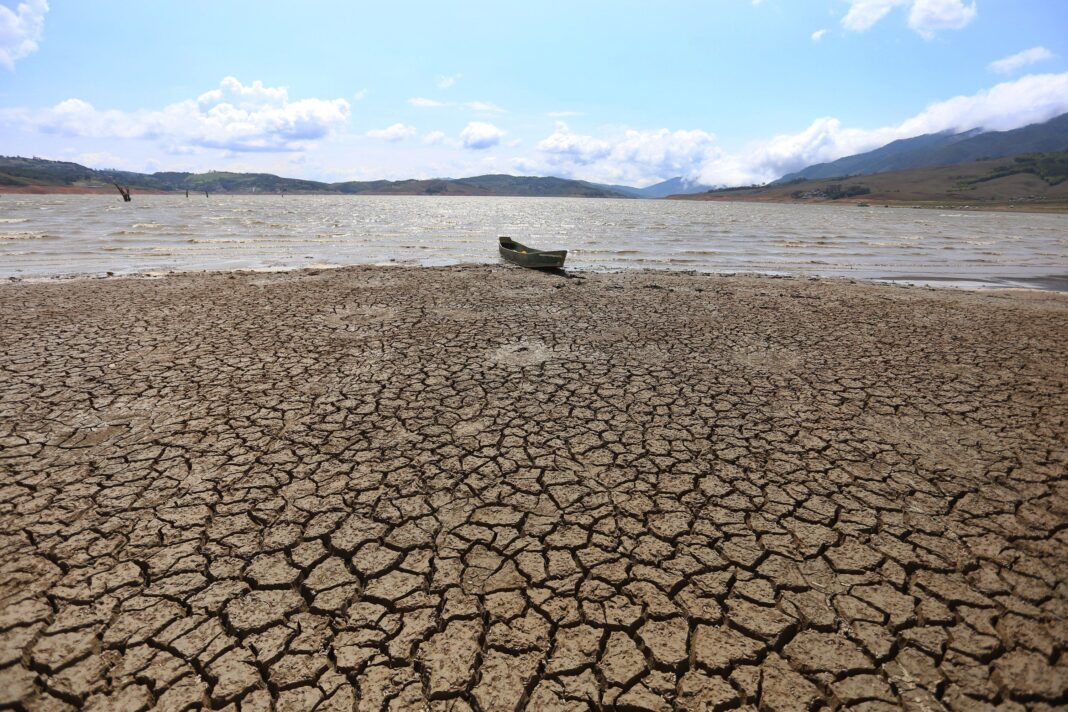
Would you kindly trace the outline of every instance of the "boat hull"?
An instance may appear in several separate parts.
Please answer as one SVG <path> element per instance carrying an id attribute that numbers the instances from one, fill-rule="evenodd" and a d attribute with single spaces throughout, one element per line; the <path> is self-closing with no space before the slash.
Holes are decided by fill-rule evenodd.
<path id="1" fill-rule="evenodd" d="M 563 267 L 567 254 L 567 250 L 546 251 L 536 250 L 503 237 L 500 240 L 499 252 L 503 259 L 519 266 L 534 269 L 559 269 Z"/>

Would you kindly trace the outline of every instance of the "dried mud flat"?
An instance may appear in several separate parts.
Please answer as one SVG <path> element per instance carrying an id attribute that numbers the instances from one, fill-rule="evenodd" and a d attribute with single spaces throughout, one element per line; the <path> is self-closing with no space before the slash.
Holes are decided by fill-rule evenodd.
<path id="1" fill-rule="evenodd" d="M 30 709 L 424 710 L 747 709 L 1064 709 L 1068 699 L 1068 302 L 1054 295 L 975 294 L 806 280 L 636 273 L 568 279 L 500 267 L 352 269 L 273 274 L 221 274 L 3 285 L 0 301 L 0 706 Z"/>

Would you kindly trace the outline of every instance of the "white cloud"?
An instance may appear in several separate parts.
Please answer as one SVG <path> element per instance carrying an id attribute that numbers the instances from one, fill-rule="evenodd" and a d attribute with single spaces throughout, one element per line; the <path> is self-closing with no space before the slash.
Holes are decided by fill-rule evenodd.
<path id="1" fill-rule="evenodd" d="M 368 89 L 362 89 L 354 93 L 353 98 L 354 101 L 357 102 L 363 101 L 368 95 Z"/>
<path id="2" fill-rule="evenodd" d="M 627 130 L 595 136 L 572 132 L 566 124 L 558 122 L 554 131 L 535 146 L 534 152 L 515 161 L 518 170 L 641 185 L 679 176 L 711 185 L 738 185 L 767 182 L 807 166 L 870 150 L 895 140 L 943 131 L 959 132 L 975 128 L 1006 130 L 1046 121 L 1068 111 L 1068 72 L 1061 74 L 1034 75 L 997 85 L 969 96 L 960 96 L 930 105 L 925 110 L 896 125 L 867 129 L 847 127 L 834 117 L 818 118 L 800 132 L 775 136 L 730 153 L 719 147 L 713 134 L 700 130 L 672 131 L 665 129 L 646 131 Z"/>
<path id="3" fill-rule="evenodd" d="M 470 101 L 461 103 L 449 102 L 445 102 L 423 97 L 415 97 L 408 100 L 409 105 L 419 108 L 429 108 L 460 107 L 475 111 L 489 113 L 506 113 L 505 109 L 493 103 L 480 101 Z"/>
<path id="4" fill-rule="evenodd" d="M 828 31 L 825 29 L 821 29 L 812 33 L 811 37 L 812 41 L 816 42 L 820 42 L 824 36 Z"/>
<path id="5" fill-rule="evenodd" d="M 1037 46 L 993 62 L 989 66 L 990 70 L 1000 74 L 1011 74 L 1026 66 L 1054 58 L 1054 54 L 1044 47 Z"/>
<path id="6" fill-rule="evenodd" d="M 576 134 L 571 132 L 566 123 L 557 121 L 555 132 L 537 145 L 537 150 L 549 156 L 551 162 L 587 165 L 606 158 L 611 154 L 612 146 L 607 141 L 596 139 L 590 136 Z"/>
<path id="7" fill-rule="evenodd" d="M 582 112 L 565 110 L 563 111 L 556 111 L 546 112 L 546 116 L 556 118 L 560 118 L 575 117 L 584 115 Z"/>
<path id="8" fill-rule="evenodd" d="M 426 134 L 423 138 L 423 143 L 429 145 L 437 145 L 446 141 L 446 134 L 441 131 L 433 131 Z"/>
<path id="9" fill-rule="evenodd" d="M 1058 74 L 1038 74 L 999 84 L 970 96 L 959 96 L 932 105 L 919 115 L 902 123 L 898 130 L 909 136 L 944 130 L 965 130 L 977 127 L 993 130 L 1007 130 L 1034 123 L 1043 122 L 1068 111 L 1068 72 Z"/>
<path id="10" fill-rule="evenodd" d="M 1059 74 L 1031 75 L 1003 83 L 969 96 L 960 96 L 930 105 L 922 112 L 896 125 L 868 130 L 843 127 L 838 119 L 830 117 L 818 119 L 801 133 L 778 136 L 750 147 L 746 152 L 733 156 L 724 156 L 704 164 L 697 177 L 708 184 L 766 182 L 815 163 L 831 161 L 849 155 L 874 149 L 895 140 L 944 131 L 958 132 L 978 128 L 1003 131 L 1045 121 L 1068 112 L 1068 72 Z"/>
<path id="11" fill-rule="evenodd" d="M 460 139 L 464 148 L 475 150 L 482 150 L 490 148 L 499 144 L 504 132 L 492 124 L 481 122 L 470 122 L 460 134 Z"/>
<path id="12" fill-rule="evenodd" d="M 14 11 L 5 5 L 0 5 L 0 64 L 9 70 L 13 70 L 16 61 L 23 58 L 36 51 L 43 33 L 44 17 L 50 8 L 46 0 L 28 0 L 19 4 Z"/>
<path id="13" fill-rule="evenodd" d="M 977 14 L 977 8 L 974 0 L 968 6 L 961 0 L 914 0 L 908 19 L 909 26 L 926 39 L 932 38 L 935 32 L 944 29 L 961 29 L 973 21 Z"/>
<path id="14" fill-rule="evenodd" d="M 410 105 L 419 108 L 435 108 L 447 106 L 446 103 L 423 97 L 413 97 L 407 101 Z"/>
<path id="15" fill-rule="evenodd" d="M 226 77 L 218 88 L 204 93 L 197 98 L 169 105 L 159 110 L 120 111 L 98 109 L 82 99 L 70 98 L 44 110 L 8 109 L 0 111 L 0 122 L 20 125 L 25 129 L 76 137 L 142 139 L 155 140 L 172 152 L 193 146 L 240 152 L 278 152 L 303 150 L 312 141 L 322 138 L 349 121 L 350 104 L 344 99 L 307 99 L 290 101 L 285 87 L 266 87 L 259 80 L 245 86 L 234 77 Z"/>
<path id="16" fill-rule="evenodd" d="M 627 130 L 612 136 L 601 138 L 575 133 L 563 122 L 558 122 L 553 133 L 536 145 L 537 158 L 521 161 L 521 169 L 552 172 L 570 176 L 581 175 L 603 180 L 649 183 L 665 178 L 696 173 L 707 162 L 723 153 L 715 146 L 715 135 L 702 131 L 673 131 L 662 129 L 645 131 Z"/>
<path id="17" fill-rule="evenodd" d="M 506 113 L 506 110 L 495 104 L 488 102 L 473 101 L 464 103 L 464 107 L 475 111 L 495 113 Z"/>
<path id="18" fill-rule="evenodd" d="M 380 139 L 391 142 L 396 142 L 411 138 L 417 134 L 417 130 L 413 127 L 400 123 L 396 123 L 383 129 L 371 130 L 366 133 L 368 137 Z"/>
<path id="19" fill-rule="evenodd" d="M 966 5 L 964 0 L 850 0 L 850 9 L 842 20 L 842 25 L 845 29 L 858 32 L 868 30 L 898 7 L 909 7 L 908 26 L 925 38 L 930 40 L 937 31 L 947 29 L 960 29 L 969 24 L 978 14 L 975 0 Z"/>
<path id="20" fill-rule="evenodd" d="M 131 163 L 125 159 L 106 151 L 101 151 L 97 152 L 89 152 L 78 154 L 75 159 L 79 163 L 88 167 L 98 169 L 137 170 L 140 166 Z"/>
<path id="21" fill-rule="evenodd" d="M 449 76 L 440 76 L 436 81 L 436 85 L 441 89 L 448 89 L 455 85 L 456 83 L 462 76 L 461 73 Z"/>
<path id="22" fill-rule="evenodd" d="M 241 109 L 256 109 L 267 106 L 276 106 L 288 101 L 288 90 L 284 87 L 266 87 L 261 81 L 257 80 L 246 86 L 233 76 L 222 79 L 219 88 L 208 91 L 200 95 L 197 99 L 197 104 L 206 109 L 222 105 L 232 106 Z"/>
<path id="23" fill-rule="evenodd" d="M 873 26 L 884 17 L 895 7 L 906 4 L 910 0 L 850 0 L 850 9 L 842 20 L 842 24 L 845 29 L 853 31 L 865 31 Z"/>

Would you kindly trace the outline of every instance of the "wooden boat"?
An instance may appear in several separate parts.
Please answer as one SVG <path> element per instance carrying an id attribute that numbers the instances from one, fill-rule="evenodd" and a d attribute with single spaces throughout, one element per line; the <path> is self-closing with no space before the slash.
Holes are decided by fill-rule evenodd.
<path id="1" fill-rule="evenodd" d="M 521 244 L 504 235 L 499 238 L 500 244 L 499 249 L 501 257 L 519 266 L 536 269 L 558 269 L 562 268 L 567 254 L 567 250 L 543 251 L 534 249 Z"/>

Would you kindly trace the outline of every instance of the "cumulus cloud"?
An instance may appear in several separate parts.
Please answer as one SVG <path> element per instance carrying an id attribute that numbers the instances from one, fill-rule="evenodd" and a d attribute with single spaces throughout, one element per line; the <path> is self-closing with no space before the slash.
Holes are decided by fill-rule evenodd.
<path id="1" fill-rule="evenodd" d="M 961 0 L 914 0 L 909 14 L 908 23 L 911 28 L 927 39 L 932 38 L 937 31 L 948 29 L 960 29 L 971 23 L 977 15 L 977 8 L 974 0 L 968 6 Z"/>
<path id="2" fill-rule="evenodd" d="M 236 78 L 226 77 L 217 88 L 192 99 L 176 103 L 159 110 L 122 111 L 98 109 L 82 99 L 70 98 L 44 110 L 10 109 L 0 111 L 0 122 L 20 125 L 25 129 L 70 136 L 155 140 L 175 151 L 190 147 L 214 148 L 237 152 L 277 152 L 302 150 L 310 142 L 324 137 L 349 121 L 350 104 L 344 99 L 307 99 L 291 101 L 285 87 L 268 87 L 257 81 L 245 86 Z"/>
<path id="3" fill-rule="evenodd" d="M 1054 54 L 1044 47 L 1037 46 L 993 62 L 989 66 L 990 70 L 1000 74 L 1011 74 L 1026 66 L 1054 58 Z"/>
<path id="4" fill-rule="evenodd" d="M 423 143 L 429 145 L 437 145 L 446 141 L 446 134 L 441 131 L 432 131 L 423 136 Z"/>
<path id="5" fill-rule="evenodd" d="M 219 87 L 201 94 L 197 99 L 197 104 L 207 110 L 223 105 L 230 106 L 244 110 L 257 109 L 267 106 L 276 106 L 288 102 L 288 90 L 284 87 L 268 87 L 258 80 L 253 81 L 250 85 L 244 85 L 234 77 L 230 76 L 223 79 Z"/>
<path id="6" fill-rule="evenodd" d="M 673 131 L 662 129 L 644 131 L 628 130 L 609 137 L 597 137 L 575 133 L 564 122 L 557 122 L 554 132 L 536 145 L 536 158 L 525 160 L 520 167 L 529 170 L 546 170 L 567 175 L 582 174 L 605 180 L 644 182 L 654 182 L 663 178 L 696 173 L 707 162 L 721 155 L 721 151 L 715 145 L 715 135 L 702 131 Z"/>
<path id="7" fill-rule="evenodd" d="M 812 41 L 816 42 L 820 42 L 824 36 L 828 31 L 825 29 L 821 29 L 812 33 L 811 37 Z"/>
<path id="8" fill-rule="evenodd" d="M 951 130 L 960 131 L 978 127 L 993 130 L 1007 130 L 1033 123 L 1043 122 L 1068 111 L 1068 72 L 1057 74 L 1035 74 L 999 84 L 970 96 L 960 96 L 933 104 L 917 116 L 902 123 L 898 130 L 908 135 L 917 135 L 934 131 Z"/>
<path id="9" fill-rule="evenodd" d="M 516 166 L 521 170 L 641 185 L 679 176 L 711 185 L 738 185 L 767 182 L 807 166 L 870 150 L 895 140 L 944 131 L 960 132 L 972 129 L 1005 130 L 1046 121 L 1068 111 L 1068 72 L 1061 74 L 1032 75 L 997 85 L 969 96 L 960 96 L 936 103 L 901 123 L 872 129 L 847 127 L 834 117 L 819 118 L 799 132 L 775 136 L 729 153 L 718 146 L 714 134 L 699 130 L 673 131 L 662 129 L 643 131 L 629 130 L 594 136 L 573 132 L 566 124 L 558 121 L 553 132 L 537 144 L 533 153 L 518 160 Z"/>
<path id="10" fill-rule="evenodd" d="M 938 30 L 953 29 L 960 29 L 969 24 L 978 15 L 975 0 L 968 4 L 961 0 L 850 0 L 850 9 L 842 20 L 842 25 L 845 29 L 858 32 L 868 30 L 885 17 L 896 7 L 909 8 L 908 26 L 925 38 L 930 40 Z"/>
<path id="11" fill-rule="evenodd" d="M 460 139 L 464 148 L 475 150 L 484 150 L 499 144 L 504 133 L 494 125 L 482 122 L 471 122 L 460 132 Z"/>
<path id="12" fill-rule="evenodd" d="M 570 130 L 565 122 L 557 122 L 555 132 L 537 145 L 537 150 L 549 157 L 550 161 L 570 164 L 587 165 L 606 158 L 611 154 L 612 146 L 608 141 L 597 139 L 591 136 L 575 134 Z"/>
<path id="13" fill-rule="evenodd" d="M 976 128 L 1003 131 L 1045 121 L 1068 112 L 1068 72 L 1059 74 L 1030 75 L 1014 81 L 1006 82 L 968 96 L 960 96 L 932 104 L 920 113 L 896 125 L 872 129 L 844 128 L 838 119 L 827 117 L 818 119 L 800 133 L 778 136 L 750 147 L 747 151 L 735 156 L 721 156 L 704 164 L 698 174 L 701 181 L 709 184 L 766 182 L 810 165 L 873 149 L 895 140 L 944 131 L 960 132 Z"/>
<path id="14" fill-rule="evenodd" d="M 391 142 L 396 142 L 411 138 L 417 134 L 417 130 L 413 127 L 400 123 L 396 123 L 384 129 L 371 130 L 366 133 L 368 137 L 380 139 Z"/>
<path id="15" fill-rule="evenodd" d="M 0 64 L 9 70 L 13 70 L 16 61 L 23 58 L 36 51 L 43 33 L 44 17 L 50 8 L 46 0 L 28 0 L 21 3 L 13 10 L 5 5 L 0 5 Z"/>
<path id="16" fill-rule="evenodd" d="M 436 83 L 437 87 L 441 89 L 448 89 L 455 85 L 456 83 L 462 76 L 461 73 L 449 76 L 441 76 L 437 78 Z"/>

